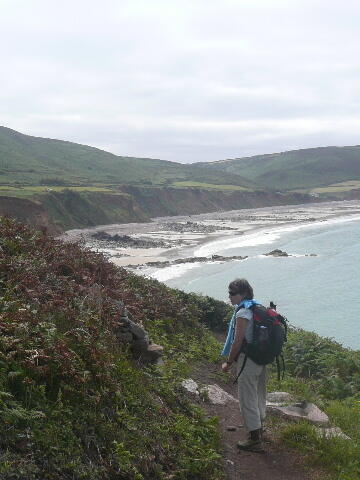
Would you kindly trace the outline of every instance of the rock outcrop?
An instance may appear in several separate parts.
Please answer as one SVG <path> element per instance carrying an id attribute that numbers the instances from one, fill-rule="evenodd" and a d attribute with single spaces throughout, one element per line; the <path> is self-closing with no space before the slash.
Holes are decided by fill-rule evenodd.
<path id="1" fill-rule="evenodd" d="M 318 408 L 315 404 L 305 401 L 294 403 L 290 403 L 293 401 L 293 397 L 289 394 L 285 392 L 273 392 L 268 394 L 267 399 L 267 411 L 272 414 L 284 417 L 291 420 L 306 420 L 313 424 L 322 425 L 329 425 L 329 419 L 327 415 Z"/>
<path id="2" fill-rule="evenodd" d="M 327 415 L 318 408 L 315 404 L 305 401 L 286 406 L 268 405 L 267 409 L 272 413 L 292 420 L 305 420 L 317 425 L 328 425 L 329 419 Z"/>
<path id="3" fill-rule="evenodd" d="M 269 252 L 264 254 L 266 256 L 283 257 L 285 257 L 292 256 L 285 252 L 279 249 L 275 249 Z"/>
<path id="4" fill-rule="evenodd" d="M 140 326 L 129 319 L 125 306 L 120 302 L 116 302 L 117 305 L 120 311 L 120 317 L 118 323 L 115 328 L 115 335 L 120 342 L 131 344 L 131 349 L 135 357 L 144 363 L 156 363 L 161 364 L 162 362 L 161 357 L 163 353 L 163 347 L 159 345 L 152 343 L 146 331 Z"/>
<path id="5" fill-rule="evenodd" d="M 182 258 L 170 261 L 171 260 L 161 261 L 155 261 L 147 262 L 145 265 L 151 267 L 162 268 L 174 265 L 189 263 L 201 263 L 217 261 L 222 262 L 230 261 L 235 260 L 243 260 L 249 257 L 245 256 L 223 256 L 214 254 L 210 257 L 194 257 Z M 143 266 L 143 265 L 137 265 L 135 266 L 129 265 L 129 267 L 137 268 Z"/>
<path id="6" fill-rule="evenodd" d="M 92 238 L 99 241 L 107 243 L 111 245 L 116 244 L 116 247 L 133 248 L 167 248 L 171 247 L 171 243 L 160 240 L 155 240 L 143 237 L 142 238 L 138 238 L 127 235 L 117 235 L 119 234 L 111 235 L 105 231 L 101 230 L 93 234 L 92 233 Z"/>
<path id="7" fill-rule="evenodd" d="M 180 222 L 169 222 L 162 225 L 163 230 L 167 230 L 176 232 L 181 233 L 202 233 L 207 234 L 216 232 L 220 230 L 237 230 L 236 228 L 228 227 L 224 227 L 212 225 L 207 225 L 190 221 L 184 223 Z"/>
<path id="8" fill-rule="evenodd" d="M 268 414 L 276 415 L 291 421 L 299 421 L 304 420 L 314 425 L 317 425 L 316 431 L 319 436 L 327 438 L 339 437 L 344 439 L 351 440 L 351 438 L 342 432 L 340 428 L 335 426 L 330 426 L 329 417 L 314 404 L 306 401 L 294 403 L 294 397 L 290 394 L 286 392 L 272 392 L 267 394 L 267 410 Z"/>

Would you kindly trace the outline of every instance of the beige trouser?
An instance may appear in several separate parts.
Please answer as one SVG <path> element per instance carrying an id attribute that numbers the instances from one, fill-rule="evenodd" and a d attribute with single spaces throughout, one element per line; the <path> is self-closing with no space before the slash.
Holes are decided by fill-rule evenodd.
<path id="1" fill-rule="evenodd" d="M 266 416 L 266 387 L 267 375 L 266 366 L 258 365 L 249 358 L 247 358 L 245 367 L 238 379 L 238 395 L 242 414 L 245 426 L 248 432 L 261 428 Z M 241 354 L 238 359 L 237 364 L 237 373 L 239 372 L 243 364 L 244 358 L 244 354 Z"/>

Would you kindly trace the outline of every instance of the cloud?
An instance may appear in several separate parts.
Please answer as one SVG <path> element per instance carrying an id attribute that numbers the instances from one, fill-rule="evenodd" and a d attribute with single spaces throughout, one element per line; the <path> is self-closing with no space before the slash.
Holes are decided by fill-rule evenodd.
<path id="1" fill-rule="evenodd" d="M 91 145 L 122 155 L 153 157 L 185 162 L 211 160 L 313 146 L 359 144 L 360 48 L 358 23 L 360 4 L 354 1 L 322 0 L 242 0 L 189 1 L 141 0 L 68 1 L 44 0 L 1 0 L 0 39 L 2 47 L 0 106 L 2 124 L 29 134 L 63 139 Z"/>

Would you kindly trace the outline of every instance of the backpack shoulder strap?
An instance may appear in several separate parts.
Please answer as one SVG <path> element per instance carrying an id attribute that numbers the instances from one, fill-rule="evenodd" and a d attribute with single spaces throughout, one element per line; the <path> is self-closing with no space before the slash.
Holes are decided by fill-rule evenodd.
<path id="1" fill-rule="evenodd" d="M 233 384 L 237 383 L 239 377 L 243 371 L 245 367 L 247 360 L 247 356 L 246 354 L 241 368 L 240 371 L 236 377 L 233 383 Z"/>

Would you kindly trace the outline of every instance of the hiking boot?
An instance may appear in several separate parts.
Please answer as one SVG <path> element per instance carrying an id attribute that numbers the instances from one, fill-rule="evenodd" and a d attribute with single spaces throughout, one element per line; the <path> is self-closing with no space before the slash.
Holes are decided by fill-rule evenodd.
<path id="1" fill-rule="evenodd" d="M 250 432 L 248 440 L 244 441 L 238 441 L 237 446 L 240 450 L 247 451 L 255 452 L 259 453 L 263 453 L 265 450 L 262 442 L 261 429 L 259 429 Z"/>

